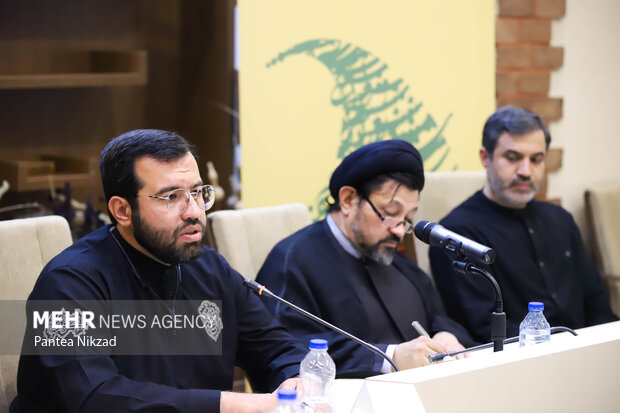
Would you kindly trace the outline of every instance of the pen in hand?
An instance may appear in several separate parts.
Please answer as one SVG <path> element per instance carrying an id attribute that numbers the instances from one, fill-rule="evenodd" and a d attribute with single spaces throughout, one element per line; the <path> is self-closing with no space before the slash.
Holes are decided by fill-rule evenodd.
<path id="1" fill-rule="evenodd" d="M 437 361 L 442 360 L 447 361 L 452 360 L 451 353 L 447 352 L 438 353 L 428 356 L 429 363 L 433 363 Z M 419 322 L 414 320 L 411 325 L 417 331 L 419 335 L 429 338 L 431 337 L 428 333 Z M 468 350 L 461 350 L 463 351 L 457 352 L 457 354 L 467 351 Z"/>
<path id="2" fill-rule="evenodd" d="M 413 328 L 417 331 L 420 336 L 424 336 L 425 337 L 430 338 L 430 336 L 427 332 L 419 322 L 414 320 L 411 324 Z"/>

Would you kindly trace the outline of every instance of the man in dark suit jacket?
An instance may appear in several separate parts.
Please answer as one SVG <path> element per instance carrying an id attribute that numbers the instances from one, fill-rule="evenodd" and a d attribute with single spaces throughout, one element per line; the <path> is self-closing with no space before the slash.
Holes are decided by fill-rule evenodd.
<path id="1" fill-rule="evenodd" d="M 419 193 L 424 183 L 422 160 L 418 151 L 409 143 L 397 139 L 369 144 L 348 155 L 334 172 L 330 181 L 330 191 L 334 201 L 325 220 L 308 226 L 277 244 L 267 258 L 257 277 L 258 281 L 290 301 L 388 352 L 401 370 L 429 364 L 428 356 L 436 352 L 458 350 L 473 343 L 466 331 L 446 315 L 441 301 L 428 276 L 395 249 L 406 232 L 411 232 L 413 215 L 417 209 Z M 336 363 L 338 377 L 361 377 L 391 371 L 389 364 L 362 347 L 273 301 L 264 300 L 268 307 L 293 333 L 306 339 L 320 337 L 329 340 L 329 351 Z M 424 338 L 411 326 L 415 319 L 433 336 Z"/>

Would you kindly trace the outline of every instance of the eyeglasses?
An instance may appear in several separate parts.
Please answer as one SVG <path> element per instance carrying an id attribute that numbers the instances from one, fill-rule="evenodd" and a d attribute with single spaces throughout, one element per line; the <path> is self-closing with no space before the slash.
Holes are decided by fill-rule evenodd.
<path id="1" fill-rule="evenodd" d="M 193 191 L 181 188 L 170 191 L 167 196 L 146 195 L 136 194 L 143 196 L 166 201 L 167 207 L 172 214 L 179 215 L 186 211 L 189 205 L 190 200 L 190 196 L 194 198 L 199 208 L 206 210 L 210 209 L 213 205 L 215 200 L 215 189 L 210 185 L 204 185 Z"/>
<path id="2" fill-rule="evenodd" d="M 384 225 L 390 228 L 395 228 L 404 223 L 405 233 L 409 234 L 413 232 L 413 224 L 410 220 L 406 218 L 403 220 L 399 220 L 398 218 L 391 216 L 383 216 L 373 204 L 367 196 L 362 198 L 365 199 L 379 218 L 380 218 Z"/>

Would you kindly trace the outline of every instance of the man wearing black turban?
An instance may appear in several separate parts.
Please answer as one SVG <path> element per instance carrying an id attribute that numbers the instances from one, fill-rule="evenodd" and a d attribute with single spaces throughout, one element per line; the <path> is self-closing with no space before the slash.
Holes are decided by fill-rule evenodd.
<path id="1" fill-rule="evenodd" d="M 307 310 L 392 354 L 400 370 L 429 364 L 427 356 L 437 352 L 457 350 L 474 343 L 468 333 L 458 324 L 446 316 L 442 303 L 428 276 L 413 263 L 396 250 L 404 235 L 412 230 L 413 215 L 417 209 L 419 194 L 424 184 L 423 162 L 419 152 L 410 144 L 401 140 L 388 140 L 365 145 L 347 156 L 332 174 L 329 187 L 333 199 L 326 219 L 308 226 L 278 243 L 270 253 L 256 278 L 271 290 Z M 307 319 L 274 301 L 265 300 L 266 305 L 292 332 L 305 341 L 311 338 L 323 338 L 329 340 L 329 351 L 336 364 L 338 377 L 363 377 L 391 371 L 391 367 L 382 359 L 355 343 Z M 419 321 L 433 338 L 419 336 L 411 324 L 415 320 Z"/>

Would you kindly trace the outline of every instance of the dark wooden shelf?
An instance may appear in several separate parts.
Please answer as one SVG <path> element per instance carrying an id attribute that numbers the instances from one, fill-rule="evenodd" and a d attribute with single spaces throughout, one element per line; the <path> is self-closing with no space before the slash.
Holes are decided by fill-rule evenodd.
<path id="1" fill-rule="evenodd" d="M 14 161 L 0 160 L 0 179 L 5 179 L 9 182 L 11 190 L 22 191 L 48 190 L 52 187 L 57 188 L 63 187 L 66 181 L 70 181 L 73 187 L 77 187 L 85 185 L 91 184 L 96 176 L 97 163 L 96 159 L 89 159 L 85 160 L 65 157 L 52 156 L 45 156 L 38 160 L 18 160 Z"/>
<path id="2" fill-rule="evenodd" d="M 139 51 L 100 51 L 51 53 L 31 59 L 21 67 L 0 67 L 0 89 L 72 88 L 79 87 L 100 87 L 134 85 L 147 85 L 147 51 L 137 50 Z"/>

